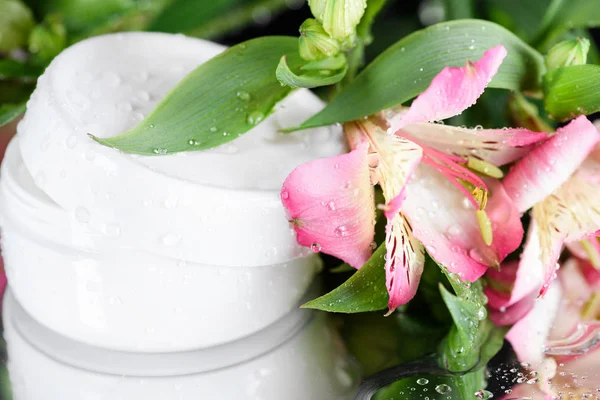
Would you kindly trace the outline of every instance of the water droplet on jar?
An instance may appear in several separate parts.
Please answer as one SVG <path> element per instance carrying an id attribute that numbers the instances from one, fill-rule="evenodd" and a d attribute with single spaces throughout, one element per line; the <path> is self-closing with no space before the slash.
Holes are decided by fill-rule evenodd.
<path id="1" fill-rule="evenodd" d="M 181 240 L 181 235 L 172 233 L 166 233 L 162 238 L 162 243 L 166 246 L 174 246 L 178 244 Z"/>
<path id="2" fill-rule="evenodd" d="M 68 137 L 66 140 L 66 144 L 69 149 L 72 149 L 76 147 L 77 143 L 77 136 L 73 134 L 69 136 Z"/>
<path id="3" fill-rule="evenodd" d="M 90 221 L 90 213 L 88 209 L 82 206 L 78 206 L 75 210 L 75 216 L 78 221 L 84 223 L 86 223 Z"/>
<path id="4" fill-rule="evenodd" d="M 121 233 L 121 228 L 119 224 L 115 223 L 110 223 L 112 224 L 107 224 L 105 228 L 105 233 L 109 236 L 115 237 L 119 237 Z"/>

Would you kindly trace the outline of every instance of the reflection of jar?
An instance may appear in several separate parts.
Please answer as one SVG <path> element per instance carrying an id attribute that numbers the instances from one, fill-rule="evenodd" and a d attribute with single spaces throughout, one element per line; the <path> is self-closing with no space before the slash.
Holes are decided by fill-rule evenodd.
<path id="1" fill-rule="evenodd" d="M 342 353 L 336 350 L 336 337 L 327 326 L 326 315 L 298 310 L 256 335 L 229 344 L 195 351 L 157 354 L 117 352 L 83 345 L 60 336 L 39 324 L 23 311 L 9 291 L 4 307 L 5 335 L 10 360 L 9 369 L 15 399 L 29 399 L 94 400 L 108 398 L 115 400 L 159 399 L 163 400 L 186 399 L 335 400 L 350 399 L 356 380 L 355 370 Z M 280 343 L 282 330 L 290 330 L 293 334 Z M 221 362 L 220 368 L 215 362 Z"/>
<path id="2" fill-rule="evenodd" d="M 106 138 L 127 131 L 141 120 L 185 73 L 223 50 L 220 45 L 181 36 L 151 33 L 129 33 L 98 37 L 76 44 L 56 58 L 40 79 L 3 164 L 0 185 L 0 211 L 3 234 L 3 249 L 10 288 L 23 311 L 46 328 L 78 343 L 125 352 L 184 352 L 213 348 L 259 333 L 289 316 L 305 293 L 320 265 L 318 258 L 298 246 L 279 199 L 279 189 L 286 175 L 297 165 L 309 160 L 339 153 L 345 149 L 339 128 L 322 128 L 294 134 L 277 134 L 278 129 L 298 124 L 323 106 L 309 91 L 297 91 L 282 102 L 277 111 L 250 132 L 216 150 L 151 157 L 124 154 L 91 141 L 87 132 Z M 238 100 L 240 112 L 245 112 L 244 103 L 262 93 L 244 93 Z M 219 116 L 215 114 L 215 126 L 197 128 L 218 132 Z"/>

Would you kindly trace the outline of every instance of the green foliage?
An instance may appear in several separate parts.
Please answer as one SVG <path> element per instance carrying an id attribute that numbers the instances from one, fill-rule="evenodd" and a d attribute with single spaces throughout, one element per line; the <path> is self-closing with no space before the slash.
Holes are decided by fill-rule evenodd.
<path id="1" fill-rule="evenodd" d="M 350 277 L 347 281 L 329 293 L 306 303 L 301 307 L 316 309 L 324 311 L 340 313 L 356 313 L 381 310 L 386 309 L 389 298 L 386 288 L 385 281 L 384 257 L 385 253 L 385 245 L 381 244 L 364 266 Z"/>
<path id="2" fill-rule="evenodd" d="M 596 65 L 576 65 L 559 68 L 550 72 L 546 75 L 544 80 L 545 98 L 545 106 L 548 114 L 557 120 L 566 120 L 583 114 L 587 115 L 600 111 L 600 66 Z"/>
<path id="3" fill-rule="evenodd" d="M 100 143 L 126 152 L 149 155 L 155 155 L 200 150 L 214 147 L 230 141 L 245 133 L 259 123 L 272 112 L 274 105 L 286 96 L 292 89 L 280 85 L 275 76 L 275 69 L 282 54 L 289 54 L 287 60 L 290 66 L 298 67 L 301 61 L 297 51 L 297 39 L 289 37 L 277 37 L 273 36 L 254 39 L 235 46 L 196 68 L 181 81 L 138 126 L 123 134 L 112 138 L 105 139 L 93 138 Z"/>
<path id="4" fill-rule="evenodd" d="M 501 43 L 508 49 L 508 55 L 490 86 L 515 90 L 522 89 L 537 90 L 545 69 L 543 56 L 507 30 L 495 24 L 478 20 L 461 20 L 443 23 L 418 31 L 404 38 L 388 49 L 370 64 L 328 104 L 326 108 L 301 125 L 300 129 L 353 120 L 405 102 L 416 96 L 426 89 L 435 75 L 446 66 L 463 66 L 467 60 L 478 60 L 484 51 Z"/>
<path id="5" fill-rule="evenodd" d="M 24 112 L 26 108 L 25 102 L 20 104 L 4 104 L 0 105 L 0 127 L 7 124 L 11 122 Z"/>

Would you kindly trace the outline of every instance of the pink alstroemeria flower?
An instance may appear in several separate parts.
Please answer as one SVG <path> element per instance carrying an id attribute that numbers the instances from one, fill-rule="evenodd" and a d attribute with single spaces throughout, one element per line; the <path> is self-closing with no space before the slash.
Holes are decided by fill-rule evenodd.
<path id="1" fill-rule="evenodd" d="M 596 128 L 584 115 L 574 120 L 564 127 L 557 130 L 556 134 L 532 151 L 529 155 L 513 166 L 503 181 L 504 188 L 522 213 L 532 207 L 531 220 L 528 236 L 518 269 L 515 269 L 514 286 L 509 296 L 494 306 L 508 308 L 523 303 L 527 304 L 530 300 L 547 291 L 553 278 L 556 274 L 557 262 L 564 244 L 574 243 L 572 248 L 578 249 L 577 242 L 591 238 L 588 242 L 592 250 L 597 244 L 595 237 L 600 227 L 600 151 L 597 147 L 600 137 L 600 133 Z"/>
<path id="2" fill-rule="evenodd" d="M 428 89 L 415 99 L 410 108 L 396 108 L 365 119 L 346 124 L 344 130 L 351 149 L 350 153 L 303 164 L 294 170 L 282 185 L 281 198 L 295 229 L 300 244 L 337 257 L 358 269 L 370 258 L 373 246 L 375 212 L 372 184 L 381 185 L 386 202 L 382 208 L 387 219 L 386 232 L 386 276 L 390 311 L 407 302 L 415 295 L 423 268 L 425 247 L 434 259 L 465 280 L 474 281 L 483 275 L 489 266 L 496 266 L 521 243 L 523 231 L 518 212 L 497 180 L 503 174 L 497 167 L 514 161 L 531 151 L 535 143 L 546 137 L 545 133 L 532 132 L 525 129 L 469 129 L 431 123 L 459 114 L 474 103 L 496 73 L 506 55 L 505 47 L 497 46 L 487 51 L 480 60 L 460 68 L 444 68 L 433 80 Z"/>
<path id="3" fill-rule="evenodd" d="M 558 273 L 558 279 L 551 283 L 544 298 L 532 301 L 533 305 L 530 312 L 516 322 L 506 336 L 511 343 L 520 361 L 536 372 L 539 381 L 537 385 L 519 385 L 504 399 L 525 398 L 549 400 L 559 398 L 560 392 L 568 392 L 572 398 L 586 398 L 600 387 L 600 373 L 597 368 L 600 363 L 600 347 L 597 342 L 600 337 L 600 273 L 591 266 L 588 261 L 572 258 L 566 261 Z"/>

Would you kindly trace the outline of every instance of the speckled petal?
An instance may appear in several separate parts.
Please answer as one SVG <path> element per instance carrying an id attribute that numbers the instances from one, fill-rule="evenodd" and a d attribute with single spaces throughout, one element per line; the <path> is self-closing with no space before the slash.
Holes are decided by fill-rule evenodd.
<path id="1" fill-rule="evenodd" d="M 522 213 L 551 194 L 565 182 L 583 162 L 596 146 L 600 138 L 600 134 L 594 125 L 584 116 L 580 116 L 564 127 L 557 130 L 556 134 L 543 144 L 535 149 L 512 168 L 503 181 L 506 191 Z"/>
<path id="2" fill-rule="evenodd" d="M 300 165 L 287 178 L 281 191 L 281 198 L 297 233 L 297 239 L 300 244 L 311 248 L 315 251 L 321 251 L 339 258 L 356 268 L 360 268 L 369 258 L 372 252 L 370 247 L 374 237 L 374 222 L 375 214 L 373 192 L 369 177 L 368 156 L 368 147 L 366 143 L 349 153 L 329 158 L 316 160 Z"/>
<path id="3" fill-rule="evenodd" d="M 442 120 L 459 114 L 474 104 L 481 95 L 488 84 L 495 75 L 507 54 L 506 48 L 500 45 L 486 51 L 480 60 L 473 62 L 467 61 L 467 65 L 463 67 L 446 67 L 439 74 L 435 76 L 428 88 L 414 100 L 408 112 L 391 120 L 391 131 L 394 132 L 406 125 L 414 123 Z"/>

